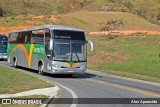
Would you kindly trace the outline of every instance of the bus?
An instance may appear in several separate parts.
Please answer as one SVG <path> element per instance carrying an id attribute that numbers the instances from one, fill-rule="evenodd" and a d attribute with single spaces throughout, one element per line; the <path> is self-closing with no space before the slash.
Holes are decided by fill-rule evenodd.
<path id="1" fill-rule="evenodd" d="M 0 34 L 0 60 L 3 60 L 1 59 L 6 60 L 7 58 L 7 51 L 8 37 L 6 35 Z"/>
<path id="2" fill-rule="evenodd" d="M 65 74 L 69 76 L 72 76 L 72 74 L 77 74 L 84 73 L 86 69 L 87 59 L 87 43 L 89 43 L 91 47 L 91 51 L 94 51 L 94 47 L 93 42 L 89 40 L 87 42 L 86 40 L 84 31 L 78 28 L 64 26 L 58 25 L 45 25 L 41 26 L 38 26 L 22 30 L 15 30 L 10 32 L 9 34 L 8 55 L 8 62 L 12 64 L 13 64 L 14 67 L 20 66 L 33 69 L 38 71 L 38 73 L 42 75 L 46 73 L 55 74 Z"/>

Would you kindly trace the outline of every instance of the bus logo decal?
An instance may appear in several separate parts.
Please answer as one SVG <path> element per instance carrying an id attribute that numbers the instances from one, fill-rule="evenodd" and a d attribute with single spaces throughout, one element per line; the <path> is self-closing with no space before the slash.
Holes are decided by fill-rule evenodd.
<path id="1" fill-rule="evenodd" d="M 65 62 L 65 63 L 68 67 L 73 68 L 77 65 L 77 63 L 71 62 Z"/>
<path id="2" fill-rule="evenodd" d="M 37 47 L 34 47 L 34 51 L 35 53 L 39 53 L 44 54 L 44 48 L 40 47 L 41 48 Z"/>

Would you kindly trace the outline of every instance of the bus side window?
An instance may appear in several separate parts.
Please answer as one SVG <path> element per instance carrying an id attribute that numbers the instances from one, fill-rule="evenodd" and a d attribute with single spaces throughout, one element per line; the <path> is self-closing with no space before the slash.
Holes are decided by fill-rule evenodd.
<path id="1" fill-rule="evenodd" d="M 24 36 L 25 36 L 24 39 L 25 37 L 25 42 L 26 44 L 30 44 L 31 40 L 31 35 L 32 35 L 31 31 L 29 31 L 25 33 Z"/>
<path id="2" fill-rule="evenodd" d="M 32 31 L 30 43 L 33 44 L 35 43 L 35 37 L 36 33 L 35 35 L 34 31 Z"/>
<path id="3" fill-rule="evenodd" d="M 49 60 L 50 58 L 51 60 L 52 52 L 49 48 L 50 46 L 50 40 L 51 36 L 50 31 L 49 29 L 45 29 L 45 48 L 46 54 Z"/>
<path id="4" fill-rule="evenodd" d="M 19 43 L 20 43 L 21 35 L 19 32 L 18 35 L 16 39 L 16 42 Z"/>
<path id="5" fill-rule="evenodd" d="M 24 37 L 25 33 L 26 32 L 21 32 L 20 34 L 19 32 L 17 39 L 18 43 L 22 44 L 25 43 L 25 35 Z"/>
<path id="6" fill-rule="evenodd" d="M 39 44 L 43 45 L 44 43 L 44 34 L 43 30 L 37 30 L 30 32 L 32 33 L 31 36 L 32 34 L 31 39 L 31 43 L 34 44 Z"/>
<path id="7" fill-rule="evenodd" d="M 16 43 L 17 41 L 17 39 L 18 33 L 11 33 L 9 36 L 9 42 L 12 43 Z"/>
<path id="8" fill-rule="evenodd" d="M 45 29 L 45 44 L 47 49 L 49 49 L 49 45 L 50 43 L 49 42 L 51 37 L 49 29 Z"/>

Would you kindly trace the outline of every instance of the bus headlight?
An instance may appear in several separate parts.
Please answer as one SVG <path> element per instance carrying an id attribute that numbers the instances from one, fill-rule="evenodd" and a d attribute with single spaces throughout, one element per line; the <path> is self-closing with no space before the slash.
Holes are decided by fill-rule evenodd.
<path id="1" fill-rule="evenodd" d="M 86 64 L 80 67 L 81 68 L 86 68 Z"/>
<path id="2" fill-rule="evenodd" d="M 52 67 L 55 67 L 62 68 L 62 66 L 54 64 L 52 64 Z"/>

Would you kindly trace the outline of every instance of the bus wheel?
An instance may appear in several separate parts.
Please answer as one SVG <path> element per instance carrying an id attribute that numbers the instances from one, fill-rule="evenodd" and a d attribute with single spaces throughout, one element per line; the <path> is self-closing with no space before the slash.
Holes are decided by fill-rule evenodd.
<path id="1" fill-rule="evenodd" d="M 15 57 L 13 59 L 13 65 L 16 69 L 17 67 L 17 61 Z"/>
<path id="2" fill-rule="evenodd" d="M 40 75 L 44 75 L 45 74 L 43 70 L 43 64 L 39 64 L 38 68 L 38 72 Z"/>

